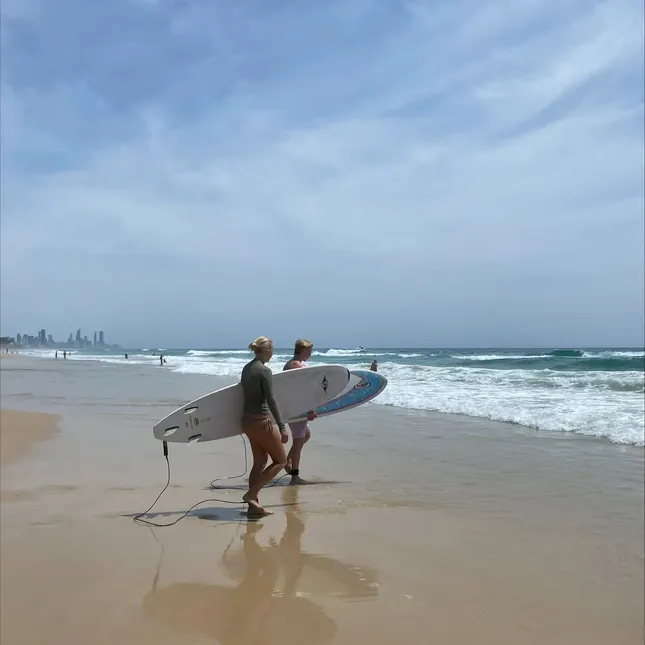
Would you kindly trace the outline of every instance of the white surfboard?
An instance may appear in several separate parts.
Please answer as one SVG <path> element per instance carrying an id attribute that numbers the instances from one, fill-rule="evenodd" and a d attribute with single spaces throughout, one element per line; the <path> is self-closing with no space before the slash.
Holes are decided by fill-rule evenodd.
<path id="1" fill-rule="evenodd" d="M 243 391 L 239 383 L 205 395 L 179 408 L 158 422 L 153 428 L 154 437 L 163 441 L 181 443 L 200 442 L 221 439 L 241 434 L 242 430 L 240 423 L 243 411 Z M 285 422 L 306 410 L 315 409 L 340 394 L 348 384 L 351 375 L 346 367 L 338 365 L 326 365 L 283 371 L 273 375 L 273 386 L 279 408 Z"/>

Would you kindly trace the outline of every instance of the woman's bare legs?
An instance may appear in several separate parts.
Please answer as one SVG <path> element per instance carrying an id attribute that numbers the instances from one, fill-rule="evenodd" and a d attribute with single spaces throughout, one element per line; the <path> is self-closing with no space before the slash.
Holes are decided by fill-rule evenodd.
<path id="1" fill-rule="evenodd" d="M 245 431 L 253 449 L 255 474 L 252 472 L 253 478 L 249 477 L 249 490 L 243 497 L 244 501 L 249 504 L 250 509 L 257 513 L 270 514 L 259 503 L 259 491 L 285 467 L 286 461 L 286 455 L 278 429 L 266 420 L 249 424 Z M 260 465 L 265 466 L 267 453 L 271 457 L 272 463 L 260 470 Z"/>
<path id="2" fill-rule="evenodd" d="M 249 488 L 253 487 L 257 482 L 259 477 L 265 468 L 268 460 L 268 454 L 265 449 L 254 440 L 248 439 L 251 446 L 253 461 L 253 465 L 250 472 L 248 482 L 249 480 Z"/>
<path id="3" fill-rule="evenodd" d="M 305 436 L 301 438 L 294 438 L 293 441 L 292 446 L 287 457 L 287 467 L 289 474 L 293 471 L 298 474 L 293 474 L 290 484 L 294 485 L 307 483 L 299 477 L 299 469 L 302 450 L 305 444 L 309 440 L 311 435 L 309 429 L 307 429 Z"/>

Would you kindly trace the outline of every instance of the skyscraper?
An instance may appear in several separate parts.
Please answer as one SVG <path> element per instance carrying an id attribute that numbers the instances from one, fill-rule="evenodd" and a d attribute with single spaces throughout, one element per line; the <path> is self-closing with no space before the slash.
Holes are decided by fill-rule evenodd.
<path id="1" fill-rule="evenodd" d="M 76 342 L 80 344 L 82 339 L 81 333 L 81 329 L 79 328 L 76 333 Z"/>
<path id="2" fill-rule="evenodd" d="M 104 331 L 99 331 L 99 345 L 101 345 L 101 346 L 105 344 L 104 341 Z"/>
<path id="3" fill-rule="evenodd" d="M 95 330 L 93 338 L 93 345 L 96 346 L 97 344 L 97 333 Z"/>

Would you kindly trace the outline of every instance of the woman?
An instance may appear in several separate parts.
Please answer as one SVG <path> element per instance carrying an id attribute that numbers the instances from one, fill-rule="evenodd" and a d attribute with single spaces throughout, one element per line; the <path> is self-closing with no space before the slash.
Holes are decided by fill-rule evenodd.
<path id="1" fill-rule="evenodd" d="M 249 478 L 249 490 L 242 498 L 249 506 L 249 513 L 261 515 L 272 514 L 259 504 L 259 491 L 286 466 L 286 454 L 283 446 L 288 440 L 288 435 L 273 392 L 272 373 L 266 363 L 273 357 L 273 342 L 265 337 L 259 337 L 248 346 L 255 356 L 242 370 L 241 383 L 244 395 L 244 404 L 242 422 L 242 428 L 250 443 L 253 456 L 253 465 Z M 271 413 L 278 427 L 273 424 L 268 412 Z M 266 467 L 269 455 L 273 462 Z"/>
<path id="2" fill-rule="evenodd" d="M 286 470 L 291 476 L 291 485 L 306 484 L 307 482 L 300 477 L 300 466 L 301 454 L 305 443 L 309 441 L 311 434 L 307 421 L 289 423 L 293 442 L 292 447 L 287 456 L 287 461 Z M 311 356 L 313 349 L 313 345 L 309 340 L 299 339 L 295 344 L 293 357 L 284 365 L 283 370 L 297 369 L 306 367 L 305 363 Z M 315 411 L 308 412 L 308 421 L 313 421 L 316 417 Z"/>

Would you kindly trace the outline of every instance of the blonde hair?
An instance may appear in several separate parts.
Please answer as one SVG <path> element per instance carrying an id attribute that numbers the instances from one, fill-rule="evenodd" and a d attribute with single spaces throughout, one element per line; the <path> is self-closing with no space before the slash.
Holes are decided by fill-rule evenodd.
<path id="1" fill-rule="evenodd" d="M 272 340 L 264 336 L 260 336 L 248 345 L 248 349 L 256 354 L 271 350 L 273 348 L 273 344 Z"/>
<path id="2" fill-rule="evenodd" d="M 310 341 L 302 339 L 298 339 L 295 344 L 294 353 L 297 354 L 303 351 L 303 350 L 307 350 L 313 348 L 313 344 Z"/>

